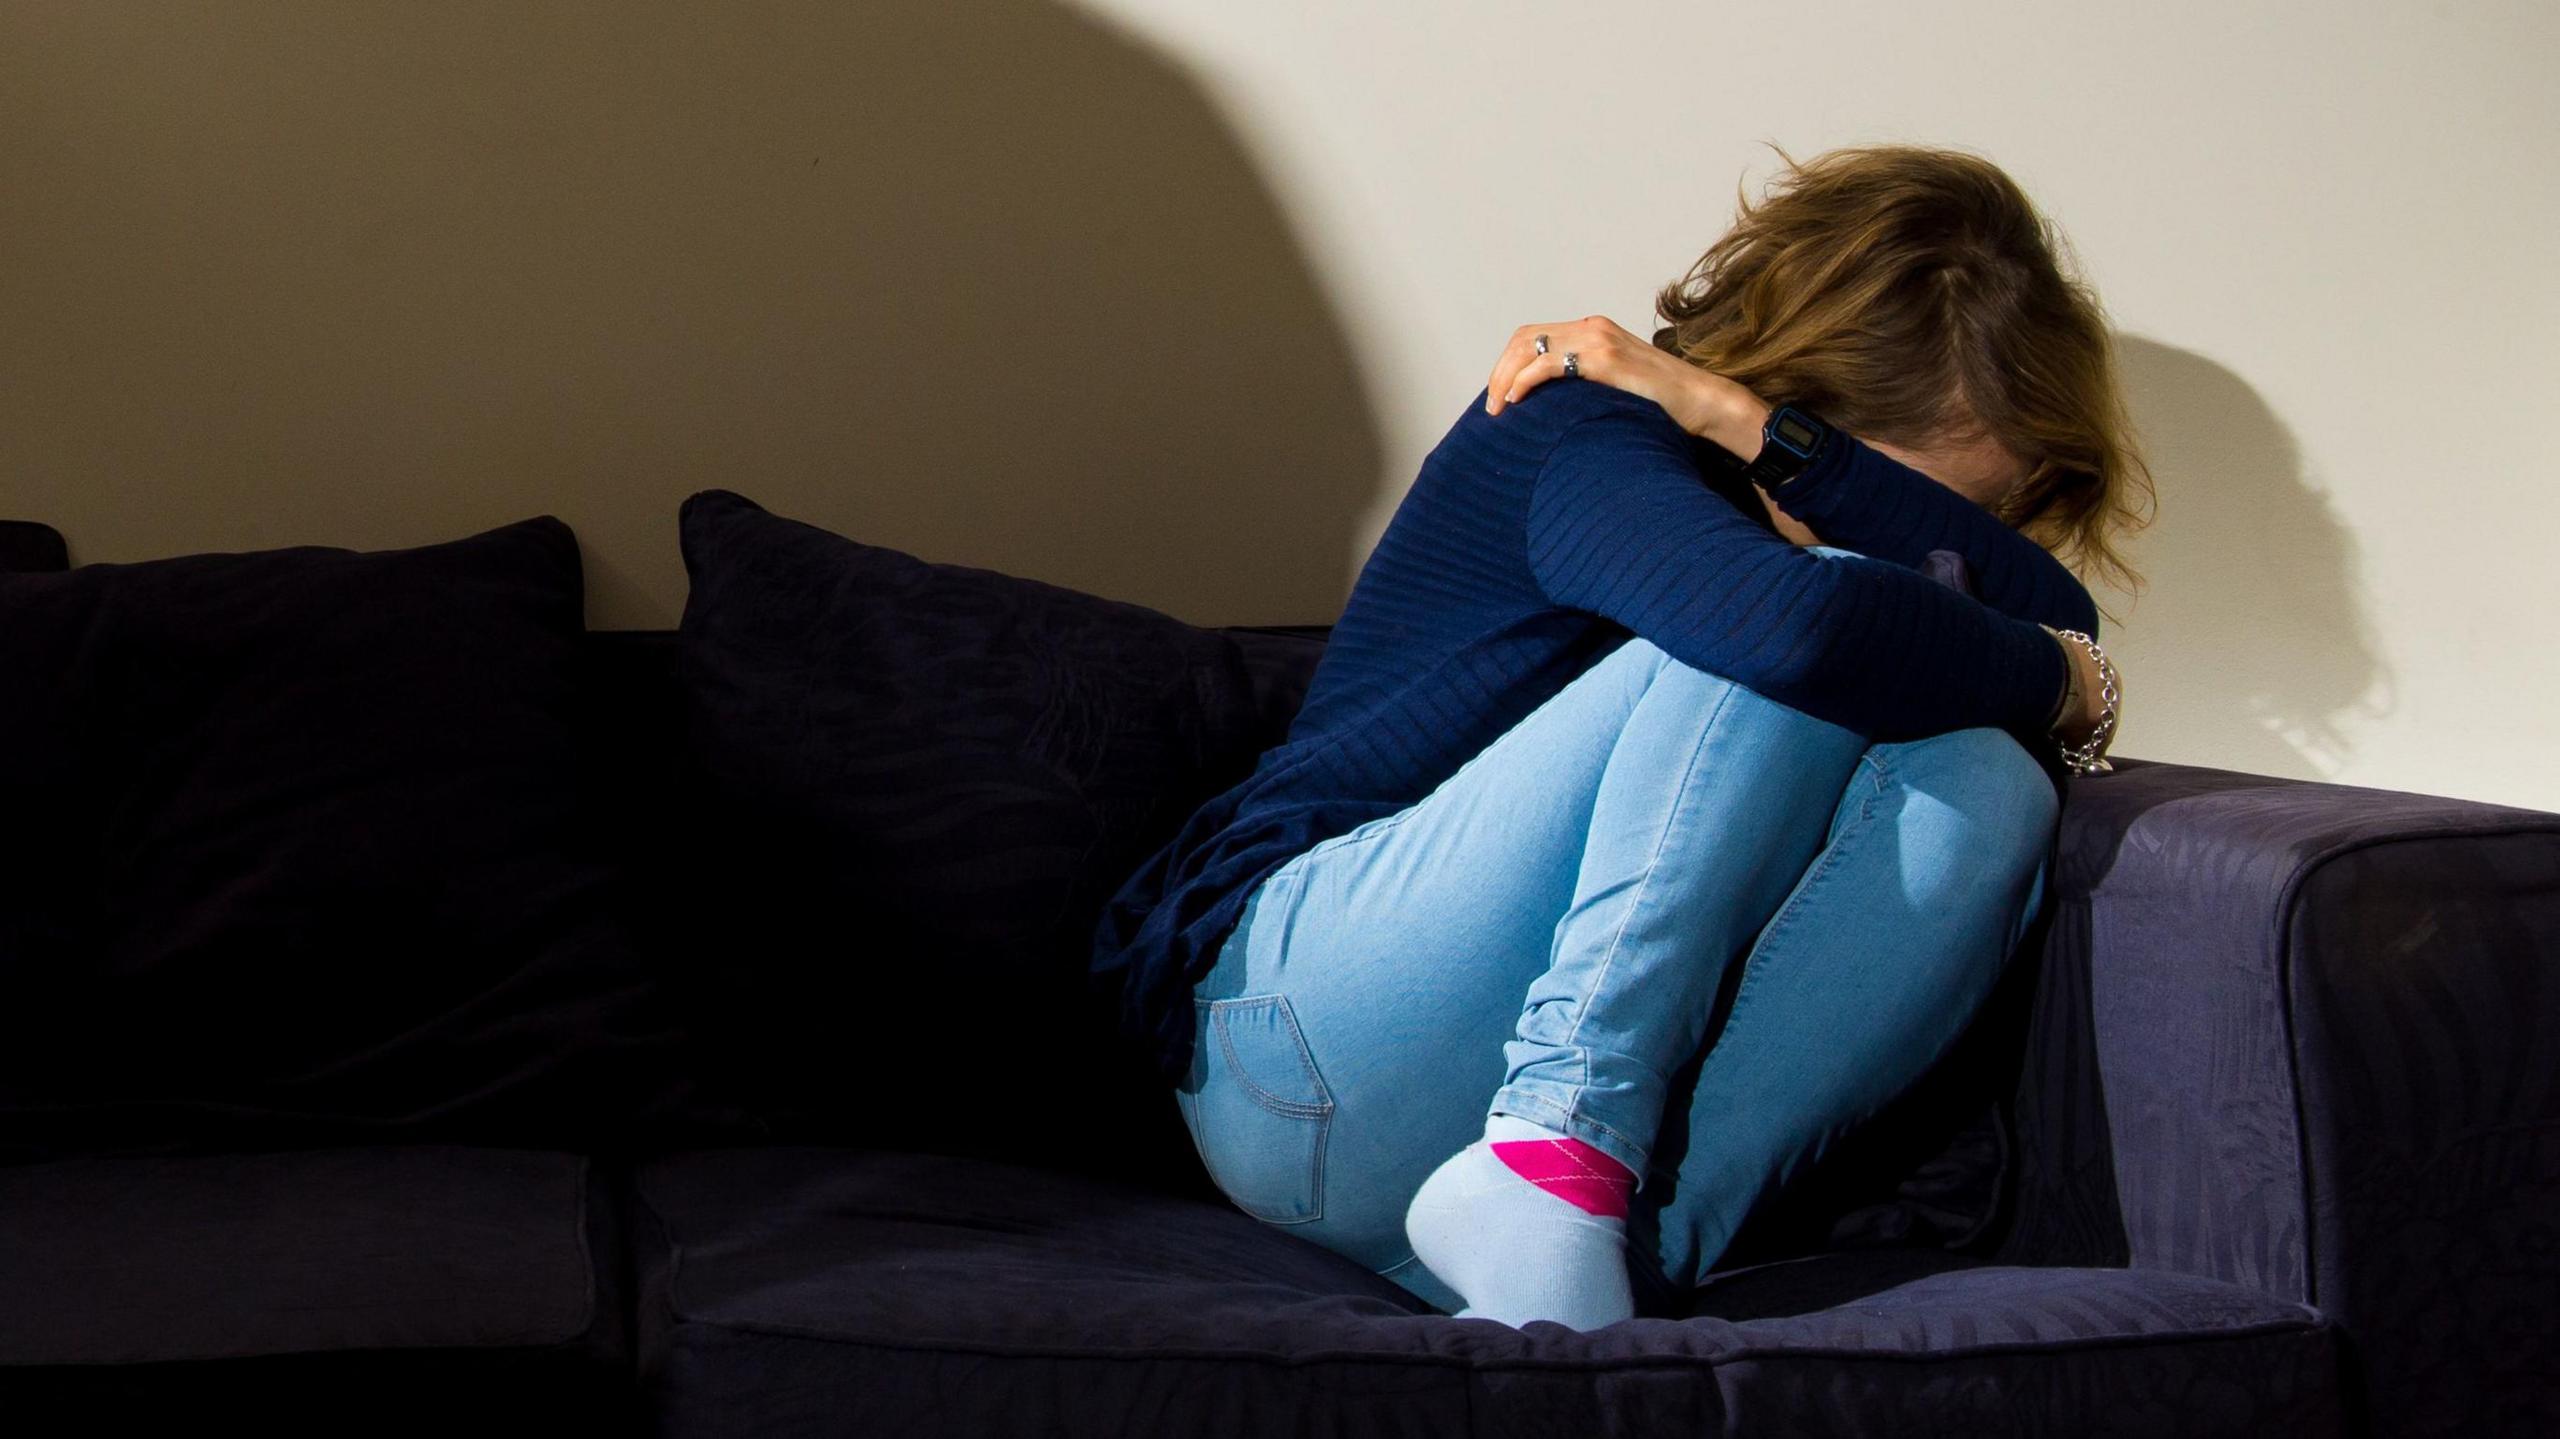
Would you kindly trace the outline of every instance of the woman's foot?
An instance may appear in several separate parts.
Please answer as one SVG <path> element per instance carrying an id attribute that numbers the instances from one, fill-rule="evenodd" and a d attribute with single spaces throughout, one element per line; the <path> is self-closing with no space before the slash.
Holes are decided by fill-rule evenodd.
<path id="1" fill-rule="evenodd" d="M 1625 1166 L 1585 1142 L 1506 1113 L 1489 1115 L 1484 1136 L 1445 1161 L 1426 1179 L 1407 1208 L 1407 1236 L 1421 1262 L 1468 1301 L 1453 1317 L 1486 1317 L 1518 1327 L 1533 1319 L 1551 1320 L 1579 1330 L 1595 1329 L 1633 1316 L 1635 1308 L 1626 1266 L 1626 1215 L 1635 1179 Z"/>

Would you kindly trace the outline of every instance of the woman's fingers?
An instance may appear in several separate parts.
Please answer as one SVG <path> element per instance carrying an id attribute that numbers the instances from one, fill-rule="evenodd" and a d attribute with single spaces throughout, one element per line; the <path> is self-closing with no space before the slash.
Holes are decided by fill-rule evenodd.
<path id="1" fill-rule="evenodd" d="M 1518 374 L 1527 363 L 1539 357 L 1536 352 L 1536 335 L 1547 333 L 1553 350 L 1553 326 L 1526 325 L 1515 331 L 1498 357 L 1487 382 L 1487 414 L 1496 414 L 1513 396 Z"/>
<path id="2" fill-rule="evenodd" d="M 1579 376 L 1595 378 L 1594 361 L 1605 362 L 1608 321 L 1603 317 L 1587 317 L 1583 320 L 1520 327 L 1505 347 L 1487 383 L 1487 414 L 1492 415 L 1545 381 L 1562 375 L 1565 354 L 1577 354 L 1576 369 Z M 1537 352 L 1536 338 L 1543 333 L 1548 339 L 1548 349 L 1544 355 Z"/>
<path id="3" fill-rule="evenodd" d="M 1563 358 L 1568 351 L 1564 345 L 1553 345 L 1549 353 L 1542 356 L 1533 354 L 1510 375 L 1505 388 L 1489 393 L 1488 414 L 1498 414 L 1503 407 L 1516 402 L 1540 384 L 1563 375 Z M 1586 363 L 1578 358 L 1577 370 L 1586 375 L 1590 372 Z"/>

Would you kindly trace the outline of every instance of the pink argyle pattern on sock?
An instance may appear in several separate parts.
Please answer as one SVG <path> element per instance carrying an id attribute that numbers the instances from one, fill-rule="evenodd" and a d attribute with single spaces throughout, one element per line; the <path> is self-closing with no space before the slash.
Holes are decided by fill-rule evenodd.
<path id="1" fill-rule="evenodd" d="M 1568 1137 L 1548 1140 L 1537 1139 L 1494 1141 L 1489 1144 L 1494 1155 L 1528 1182 L 1597 1216 L 1626 1218 L 1635 1177 L 1623 1164 L 1582 1140 Z"/>

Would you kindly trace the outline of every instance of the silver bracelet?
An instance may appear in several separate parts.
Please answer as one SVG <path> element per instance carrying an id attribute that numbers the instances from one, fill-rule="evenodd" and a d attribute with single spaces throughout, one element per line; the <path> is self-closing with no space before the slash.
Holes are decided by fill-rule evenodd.
<path id="1" fill-rule="evenodd" d="M 2089 738 L 2076 746 L 2058 743 L 2061 757 L 2070 774 L 2081 775 L 2112 772 L 2112 766 L 2103 756 L 2118 723 L 2120 692 L 2116 669 L 2092 636 L 2076 630 L 2055 628 L 2043 626 L 2050 634 L 2081 645 L 2096 663 L 2100 673 L 2102 712 Z"/>

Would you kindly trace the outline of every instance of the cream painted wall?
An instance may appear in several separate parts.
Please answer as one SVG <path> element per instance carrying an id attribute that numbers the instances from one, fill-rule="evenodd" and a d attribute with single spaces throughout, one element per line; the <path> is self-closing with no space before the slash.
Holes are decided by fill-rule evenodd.
<path id="1" fill-rule="evenodd" d="M 2106 599 L 2130 697 L 2119 753 L 2560 808 L 2556 678 L 2535 623 L 2560 597 L 2544 541 L 2560 524 L 2560 286 L 2544 258 L 2560 219 L 2560 10 L 2546 4 L 1767 4 L 1225 3 L 1221 0 L 922 0 L 901 4 L 39 4 L 0 0 L 0 515 L 55 522 L 81 562 L 294 543 L 417 545 L 549 511 L 581 534 L 596 626 L 672 625 L 684 599 L 675 503 L 713 485 L 861 539 L 1139 601 L 1202 623 L 1330 620 L 1409 478 L 1519 323 L 1599 312 L 1646 331 L 1652 291 L 1694 259 L 1775 156 L 1882 138 L 1966 145 L 2006 165 L 2064 227 L 2116 322 L 2163 503 L 2137 552 L 2150 592 Z"/>
<path id="2" fill-rule="evenodd" d="M 1649 334 L 1652 296 L 1730 222 L 1737 182 L 1761 183 L 1778 167 L 1769 140 L 1802 157 L 1845 142 L 1907 140 L 1969 147 L 2002 163 L 2065 230 L 2115 322 L 2162 502 L 2136 553 L 2151 584 L 2138 600 L 2106 592 L 2129 696 L 2118 753 L 2560 809 L 2560 679 L 2537 621 L 2560 610 L 2560 408 L 2560 268 L 2552 263 L 2560 219 L 2560 5 L 2180 0 L 2145 5 L 1937 3 L 1222 5 L 1180 0 L 1088 0 L 1199 70 L 1268 166 L 1349 329 L 1386 437 L 1380 493 L 1350 548 L 1365 555 L 1411 473 L 1517 324 L 1600 312 Z"/>

